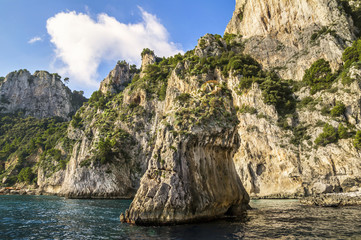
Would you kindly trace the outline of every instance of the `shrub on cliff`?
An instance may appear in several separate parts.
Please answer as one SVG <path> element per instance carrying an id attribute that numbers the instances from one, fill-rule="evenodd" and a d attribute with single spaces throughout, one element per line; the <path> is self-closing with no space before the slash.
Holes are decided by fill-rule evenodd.
<path id="1" fill-rule="evenodd" d="M 346 110 L 346 106 L 341 102 L 337 102 L 335 107 L 332 108 L 330 112 L 331 116 L 334 117 L 338 117 L 344 114 Z"/>
<path id="2" fill-rule="evenodd" d="M 33 179 L 35 176 L 32 171 L 30 167 L 25 167 L 27 168 L 22 168 L 17 177 L 19 182 L 23 182 L 30 183 Z"/>
<path id="3" fill-rule="evenodd" d="M 354 147 L 358 150 L 361 150 L 361 131 L 359 131 L 361 130 L 357 131 L 354 139 L 353 142 Z"/>
<path id="4" fill-rule="evenodd" d="M 334 127 L 327 123 L 324 125 L 323 132 L 316 138 L 315 143 L 317 145 L 326 146 L 327 144 L 336 142 L 338 139 L 337 132 Z"/>
<path id="5" fill-rule="evenodd" d="M 145 48 L 145 50 L 144 48 L 141 54 L 142 59 L 145 55 L 150 54 L 154 55 L 154 51 L 150 50 L 149 48 Z"/>
<path id="6" fill-rule="evenodd" d="M 344 139 L 348 138 L 349 135 L 347 129 L 344 125 L 340 123 L 338 127 L 338 132 L 337 130 L 338 138 L 340 139 Z"/>
<path id="7" fill-rule="evenodd" d="M 81 122 L 82 120 L 82 119 L 79 113 L 76 113 L 72 118 L 71 124 L 73 128 L 81 128 L 83 126 Z"/>
<path id="8" fill-rule="evenodd" d="M 291 88 L 287 82 L 276 77 L 275 77 L 270 76 L 266 78 L 264 82 L 260 84 L 260 88 L 262 89 L 262 93 L 264 101 L 266 104 L 273 105 L 276 107 L 278 113 L 282 114 L 291 113 L 294 111 L 295 107 L 295 101 L 293 97 Z"/>
<path id="9" fill-rule="evenodd" d="M 344 67 L 346 68 L 350 67 L 352 63 L 357 62 L 361 60 L 361 39 L 358 40 L 353 42 L 352 46 L 345 49 L 344 53 L 343 51 L 342 59 L 344 62 Z"/>
<path id="10" fill-rule="evenodd" d="M 309 69 L 307 69 L 303 78 L 303 81 L 307 83 L 308 87 L 309 85 L 311 89 L 311 94 L 313 94 L 321 90 L 326 89 L 330 87 L 335 78 L 334 74 L 332 74 L 332 71 L 329 62 L 323 59 L 320 59 L 313 63 Z"/>

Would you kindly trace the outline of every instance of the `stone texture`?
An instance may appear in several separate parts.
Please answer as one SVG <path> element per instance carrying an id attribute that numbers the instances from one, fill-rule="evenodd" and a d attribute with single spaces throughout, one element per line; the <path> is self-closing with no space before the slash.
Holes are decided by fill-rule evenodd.
<path id="1" fill-rule="evenodd" d="M 308 89 L 304 88 L 295 93 L 295 97 L 300 100 L 306 97 L 312 96 L 316 103 L 314 107 L 308 106 L 298 109 L 295 115 L 286 119 L 289 125 L 295 127 L 305 127 L 308 140 L 304 139 L 300 143 L 295 145 L 291 143 L 293 132 L 280 127 L 277 122 L 279 116 L 273 107 L 263 103 L 261 92 L 255 83 L 251 90 L 240 96 L 235 93 L 233 94 L 234 104 L 238 106 L 246 105 L 257 110 L 256 114 L 245 113 L 237 115 L 239 119 L 238 132 L 241 140 L 239 149 L 234 158 L 236 169 L 245 188 L 252 198 L 290 198 L 336 192 L 349 191 L 353 186 L 357 186 L 361 170 L 360 154 L 353 146 L 352 138 L 342 139 L 336 143 L 318 147 L 313 143 L 322 131 L 324 122 L 329 123 L 336 129 L 341 121 L 346 126 L 345 121 L 355 125 L 356 129 L 360 129 L 361 90 L 358 82 L 361 78 L 357 77 L 356 81 L 349 86 L 344 86 L 338 81 L 331 87 L 337 91 L 331 93 L 326 91 L 319 92 L 314 95 L 310 95 Z M 345 116 L 341 116 L 337 119 L 321 114 L 322 107 L 326 106 L 333 107 L 338 101 L 343 102 L 346 106 Z M 239 82 L 235 77 L 229 84 Z M 354 68 L 353 72 L 358 72 Z"/>
<path id="2" fill-rule="evenodd" d="M 275 69 L 284 79 L 294 79 L 298 80 L 302 79 L 304 72 L 312 63 L 321 58 L 323 58 L 329 61 L 333 70 L 337 70 L 342 63 L 341 58 L 343 50 L 355 40 L 355 33 L 357 30 L 353 25 L 352 19 L 346 14 L 338 4 L 336 0 L 296 1 L 254 0 L 237 0 L 234 14 L 226 29 L 225 33 L 240 34 L 246 39 L 245 46 L 245 52 L 251 55 L 267 69 Z M 325 28 L 325 32 L 313 40 L 313 34 L 320 32 L 322 28 Z"/>
<path id="3" fill-rule="evenodd" d="M 32 75 L 26 70 L 18 70 L 7 75 L 4 81 L 0 83 L 0 113 L 14 113 L 21 110 L 26 116 L 33 116 L 37 118 L 53 117 L 56 116 L 69 120 L 74 113 L 78 110 L 86 99 L 76 91 L 72 92 L 61 82 L 59 77 L 55 74 L 50 74 L 45 71 L 37 71 Z"/>
<path id="4" fill-rule="evenodd" d="M 127 84 L 131 82 L 131 78 L 132 79 L 134 74 L 132 73 L 131 73 L 129 64 L 124 62 L 118 62 L 114 69 L 110 72 L 106 78 L 101 82 L 99 91 L 100 90 L 103 94 L 115 94 L 121 91 L 125 88 Z"/>
<path id="5" fill-rule="evenodd" d="M 128 211 L 121 217 L 121 221 L 138 224 L 172 224 L 214 219 L 229 215 L 242 215 L 248 206 L 249 198 L 240 181 L 235 169 L 232 157 L 238 146 L 238 137 L 234 129 L 225 130 L 216 128 L 212 131 L 204 131 L 196 132 L 188 136 L 175 139 L 171 132 L 164 130 L 158 137 L 153 153 L 160 153 L 150 160 L 148 168 L 141 181 L 141 185 Z M 170 146 L 176 146 L 173 150 Z"/>
<path id="6" fill-rule="evenodd" d="M 331 207 L 350 206 L 361 205 L 361 192 L 355 192 L 351 193 L 342 193 L 322 194 L 320 195 L 303 198 L 299 201 L 304 204 L 309 205 L 313 205 L 325 207 Z"/>

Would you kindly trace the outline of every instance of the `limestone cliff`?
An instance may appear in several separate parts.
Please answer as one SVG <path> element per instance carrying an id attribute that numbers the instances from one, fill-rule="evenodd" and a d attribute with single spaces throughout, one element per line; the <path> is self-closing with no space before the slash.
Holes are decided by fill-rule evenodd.
<path id="1" fill-rule="evenodd" d="M 361 39 L 352 43 L 357 33 L 353 20 L 342 5 L 338 5 L 336 1 L 262 1 L 237 1 L 235 15 L 228 26 L 224 36 L 208 34 L 199 39 L 196 49 L 172 57 L 160 59 L 149 49 L 144 50 L 141 71 L 134 69 L 124 62 L 118 64 L 84 106 L 77 111 L 69 125 L 66 137 L 58 141 L 56 148 L 67 162 L 62 168 L 43 167 L 38 169 L 38 186 L 43 192 L 74 197 L 100 198 L 109 197 L 124 198 L 135 197 L 130 207 L 121 217 L 121 221 L 139 224 L 170 224 L 212 219 L 232 215 L 240 215 L 248 206 L 249 196 L 257 198 L 278 197 L 298 197 L 333 192 L 353 192 L 361 189 L 360 179 L 361 165 L 359 152 L 361 148 Z M 48 162 L 54 162 L 54 152 L 49 152 Z M 286 80 L 279 76 L 290 78 L 303 81 Z"/>
<path id="2" fill-rule="evenodd" d="M 232 159 L 239 146 L 239 139 L 236 133 L 237 119 L 232 117 L 233 105 L 229 98 L 229 93 L 226 89 L 221 87 L 221 79 L 204 82 L 206 78 L 200 80 L 196 78 L 185 79 L 176 74 L 186 67 L 180 62 L 168 80 L 167 96 L 162 111 L 163 121 L 157 126 L 158 130 L 154 148 L 148 166 L 147 170 L 142 178 L 140 187 L 128 211 L 120 217 L 122 221 L 139 224 L 166 224 L 183 223 L 202 220 L 209 220 L 222 217 L 226 215 L 242 215 L 247 208 L 249 199 L 238 176 Z"/>
<path id="3" fill-rule="evenodd" d="M 351 15 L 347 14 L 340 1 L 332 0 L 300 1 L 290 0 L 292 1 L 256 0 L 236 0 L 236 8 L 233 16 L 226 29 L 225 33 L 240 34 L 247 40 L 245 43 L 245 52 L 251 55 L 267 69 L 276 69 L 282 77 L 286 79 L 302 79 L 305 70 L 316 60 L 323 58 L 329 61 L 333 70 L 337 70 L 342 64 L 341 56 L 343 51 L 346 47 L 350 46 L 359 30 L 355 28 Z"/>
<path id="4" fill-rule="evenodd" d="M 130 66 L 129 64 L 124 61 L 120 62 L 119 60 L 115 67 L 103 81 L 101 82 L 99 91 L 100 90 L 103 94 L 115 94 L 123 90 L 131 81 L 134 75 L 137 71 L 135 66 L 134 65 Z"/>
<path id="5" fill-rule="evenodd" d="M 37 118 L 44 118 L 57 116 L 69 120 L 73 114 L 77 111 L 86 100 L 82 95 L 75 91 L 73 93 L 60 81 L 60 77 L 56 74 L 51 74 L 45 71 L 37 71 L 32 75 L 26 70 L 21 70 L 10 73 L 5 77 L 4 81 L 0 82 L 0 113 L 14 113 L 17 111 L 22 111 L 25 116 L 33 116 Z"/>

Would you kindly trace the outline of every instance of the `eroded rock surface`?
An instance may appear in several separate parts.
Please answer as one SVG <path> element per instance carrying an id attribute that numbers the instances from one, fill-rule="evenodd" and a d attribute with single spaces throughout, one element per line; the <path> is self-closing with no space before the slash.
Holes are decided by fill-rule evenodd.
<path id="1" fill-rule="evenodd" d="M 299 1 L 247 0 L 236 0 L 236 8 L 233 16 L 226 29 L 225 33 L 240 34 L 247 40 L 245 43 L 245 52 L 251 55 L 267 69 L 275 69 L 284 79 L 302 79 L 304 72 L 312 63 L 321 58 L 323 58 L 329 61 L 333 70 L 337 70 L 342 63 L 341 57 L 343 50 L 355 40 L 355 33 L 359 31 L 354 27 L 351 16 L 347 15 L 339 2 L 335 0 Z"/>
<path id="2" fill-rule="evenodd" d="M 60 81 L 60 77 L 56 74 L 51 74 L 45 71 L 37 71 L 32 75 L 26 70 L 21 70 L 10 73 L 5 77 L 4 81 L 0 82 L 0 113 L 14 113 L 21 110 L 25 116 L 33 116 L 37 118 L 55 117 L 55 115 L 64 119 L 70 120 L 72 115 L 79 109 L 86 100 L 80 93 L 75 91 L 73 92 Z"/>

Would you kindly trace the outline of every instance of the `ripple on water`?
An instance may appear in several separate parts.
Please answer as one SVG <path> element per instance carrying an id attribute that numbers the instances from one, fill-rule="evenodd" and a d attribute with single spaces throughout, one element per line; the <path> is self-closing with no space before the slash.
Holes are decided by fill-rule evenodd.
<path id="1" fill-rule="evenodd" d="M 119 214 L 129 207 L 131 200 L 80 200 L 46 196 L 0 196 L 0 239 L 178 239 L 277 239 L 295 239 L 326 238 L 341 239 L 348 238 L 361 239 L 361 206 L 337 208 L 321 208 L 301 205 L 295 200 L 257 200 L 251 201 L 251 205 L 254 209 L 249 211 L 246 217 L 241 220 L 227 219 L 209 223 L 159 227 L 144 227 L 127 225 L 119 223 Z"/>

